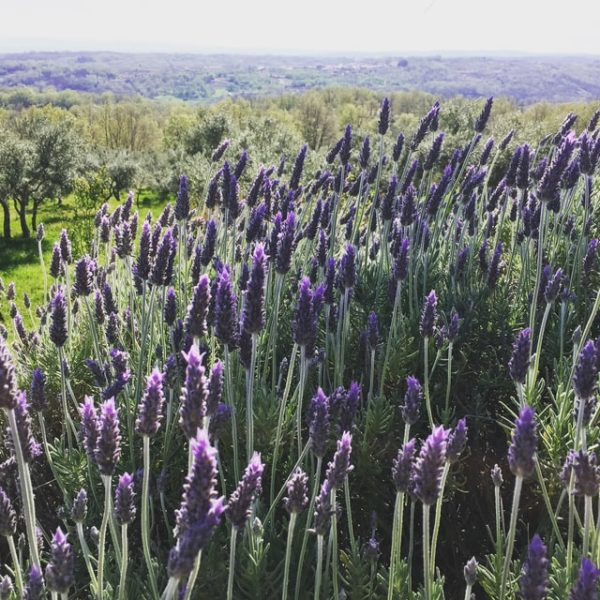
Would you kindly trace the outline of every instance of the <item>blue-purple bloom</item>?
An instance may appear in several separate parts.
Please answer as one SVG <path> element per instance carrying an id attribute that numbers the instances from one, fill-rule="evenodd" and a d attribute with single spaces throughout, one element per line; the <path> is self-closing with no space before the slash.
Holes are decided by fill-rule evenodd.
<path id="1" fill-rule="evenodd" d="M 198 348 L 194 343 L 187 354 L 183 353 L 187 363 L 185 380 L 180 399 L 180 424 L 188 440 L 196 437 L 198 429 L 203 427 L 203 420 L 206 415 L 208 391 L 204 365 L 202 365 L 203 357 L 200 353 Z"/>
<path id="2" fill-rule="evenodd" d="M 135 502 L 134 479 L 129 473 L 124 473 L 119 479 L 115 492 L 114 510 L 116 519 L 119 525 L 128 525 L 134 521 L 136 512 Z"/>
<path id="3" fill-rule="evenodd" d="M 236 490 L 232 493 L 227 506 L 226 516 L 235 528 L 239 529 L 243 527 L 250 514 L 251 505 L 260 493 L 262 477 L 264 469 L 264 465 L 261 461 L 260 454 L 255 452 L 251 458 L 249 463 Z"/>
<path id="4" fill-rule="evenodd" d="M 512 441 L 508 453 L 508 460 L 511 471 L 515 476 L 525 478 L 530 476 L 533 472 L 535 468 L 535 456 L 538 438 L 535 417 L 535 410 L 528 406 L 524 406 L 521 410 L 519 415 L 515 422 L 515 425 L 512 436 Z"/>
<path id="5" fill-rule="evenodd" d="M 136 432 L 141 435 L 152 437 L 157 433 L 160 426 L 164 402 L 163 381 L 163 375 L 159 369 L 155 368 L 152 372 L 146 379 L 146 386 L 144 394 L 142 398 L 138 416 L 136 423 Z"/>
<path id="6" fill-rule="evenodd" d="M 74 565 L 75 557 L 71 546 L 68 542 L 67 537 L 58 527 L 52 539 L 50 554 L 50 559 L 46 567 L 45 573 L 46 583 L 49 590 L 60 594 L 66 594 L 71 586 L 75 583 L 74 572 Z"/>
<path id="7" fill-rule="evenodd" d="M 186 333 L 194 338 L 201 338 L 207 335 L 207 320 L 211 296 L 210 289 L 210 281 L 208 275 L 204 274 L 200 276 L 197 284 L 194 288 L 191 302 L 188 307 L 185 322 Z"/>
<path id="8" fill-rule="evenodd" d="M 262 330 L 265 324 L 265 308 L 264 303 L 267 262 L 263 244 L 257 244 L 254 251 L 252 269 L 245 294 L 245 299 L 242 317 L 242 325 L 244 330 L 250 334 L 257 334 Z"/>
<path id="9" fill-rule="evenodd" d="M 516 383 L 524 384 L 526 378 L 530 363 L 531 337 L 531 328 L 524 328 L 517 336 L 513 345 L 512 355 L 508 365 L 511 378 Z"/>
<path id="10" fill-rule="evenodd" d="M 120 458 L 121 452 L 120 444 L 121 438 L 119 428 L 118 411 L 115 406 L 114 399 L 107 400 L 101 405 L 100 416 L 98 422 L 98 436 L 94 453 L 95 462 L 103 476 L 108 476 L 112 475 Z"/>
<path id="11" fill-rule="evenodd" d="M 582 560 L 577 580 L 573 588 L 569 597 L 569 600 L 597 600 L 598 596 L 597 590 L 598 586 L 598 579 L 600 572 L 596 567 L 592 561 L 584 557 Z"/>
<path id="12" fill-rule="evenodd" d="M 429 294 L 426 296 L 421 313 L 420 324 L 420 333 L 422 337 L 427 338 L 433 337 L 435 324 L 437 319 L 437 296 L 435 290 L 431 290 Z"/>
<path id="13" fill-rule="evenodd" d="M 448 431 L 441 426 L 434 429 L 423 444 L 418 457 L 414 464 L 412 478 L 414 485 L 414 494 L 426 505 L 431 505 L 435 503 L 439 497 L 442 472 L 446 458 Z"/>
<path id="14" fill-rule="evenodd" d="M 406 493 L 409 489 L 411 481 L 411 476 L 416 449 L 416 439 L 411 439 L 402 446 L 398 451 L 396 458 L 393 460 L 392 475 L 395 487 L 397 492 Z"/>
<path id="15" fill-rule="evenodd" d="M 312 453 L 319 458 L 323 458 L 326 452 L 328 443 L 330 427 L 330 409 L 328 397 L 324 394 L 323 389 L 319 388 L 312 400 L 309 410 L 309 436 Z"/>

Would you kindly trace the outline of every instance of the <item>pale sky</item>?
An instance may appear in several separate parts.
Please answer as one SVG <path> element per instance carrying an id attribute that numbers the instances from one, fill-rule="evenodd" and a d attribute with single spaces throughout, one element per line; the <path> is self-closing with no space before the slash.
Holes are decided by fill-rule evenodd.
<path id="1" fill-rule="evenodd" d="M 473 52 L 483 54 L 497 52 L 535 53 L 600 54 L 600 0 L 411 0 L 160 0 L 0 0 L 0 51 L 61 50 L 219 51 L 321 53 L 348 53 Z"/>

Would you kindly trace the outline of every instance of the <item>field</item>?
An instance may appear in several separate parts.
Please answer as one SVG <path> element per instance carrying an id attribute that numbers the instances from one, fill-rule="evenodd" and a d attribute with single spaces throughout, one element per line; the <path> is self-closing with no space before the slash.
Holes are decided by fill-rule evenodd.
<path id="1" fill-rule="evenodd" d="M 356 90 L 362 103 L 335 102 L 342 92 L 313 96 L 335 115 L 356 115 L 360 125 L 330 123 L 318 146 L 305 145 L 295 103 L 249 116 L 242 102 L 166 117 L 161 104 L 144 114 L 156 124 L 153 152 L 135 154 L 100 145 L 101 128 L 140 132 L 100 105 L 79 102 L 70 107 L 10 105 L 1 121 L 6 141 L 0 140 L 0 200 L 10 197 L 13 239 L 2 238 L 0 268 L 4 278 L 0 348 L 0 403 L 7 426 L 0 458 L 1 598 L 72 598 L 228 598 L 435 600 L 478 597 L 493 600 L 594 600 L 599 581 L 600 538 L 597 393 L 600 362 L 600 297 L 598 181 L 600 111 L 591 103 L 556 120 L 557 106 L 518 111 L 506 101 L 457 99 L 429 104 L 420 114 L 398 108 L 408 97 L 381 98 Z M 35 225 L 41 223 L 44 267 L 39 266 Z M 27 216 L 22 238 L 17 211 Z"/>

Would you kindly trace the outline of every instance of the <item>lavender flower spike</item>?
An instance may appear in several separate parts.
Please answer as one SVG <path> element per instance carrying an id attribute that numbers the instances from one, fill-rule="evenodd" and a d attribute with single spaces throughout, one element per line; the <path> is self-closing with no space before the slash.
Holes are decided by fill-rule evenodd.
<path id="1" fill-rule="evenodd" d="M 203 427 L 203 421 L 206 414 L 208 392 L 207 383 L 205 375 L 205 369 L 202 363 L 203 357 L 200 353 L 195 343 L 184 357 L 187 363 L 185 380 L 181 395 L 180 418 L 179 422 L 188 440 L 196 437 L 198 429 Z"/>
<path id="2" fill-rule="evenodd" d="M 547 549 L 540 537 L 536 534 L 532 539 L 529 545 L 526 559 L 523 566 L 523 571 L 519 580 L 519 597 L 525 600 L 545 600 L 548 584 L 548 568 L 549 562 L 547 558 Z"/>
<path id="3" fill-rule="evenodd" d="M 464 418 L 459 420 L 455 428 L 451 432 L 448 437 L 447 450 L 447 459 L 451 464 L 458 461 L 467 444 L 467 434 L 466 419 Z"/>
<path id="4" fill-rule="evenodd" d="M 520 410 L 519 416 L 516 421 L 511 443 L 508 454 L 508 460 L 510 468 L 515 476 L 525 478 L 531 475 L 535 468 L 535 455 L 537 447 L 537 435 L 535 417 L 535 412 L 530 406 L 526 406 Z"/>
<path id="5" fill-rule="evenodd" d="M 101 407 L 98 429 L 98 437 L 94 454 L 96 463 L 102 475 L 107 476 L 112 475 L 119 460 L 121 452 L 120 445 L 121 438 L 119 428 L 118 412 L 115 406 L 114 399 L 111 398 L 103 403 Z"/>
<path id="6" fill-rule="evenodd" d="M 569 600 L 597 600 L 598 577 L 600 572 L 596 567 L 593 562 L 586 558 L 583 558 L 579 572 L 577 581 L 574 586 L 569 597 Z"/>
<path id="7" fill-rule="evenodd" d="M 448 431 L 443 428 L 443 425 L 435 428 L 425 441 L 413 468 L 414 494 L 426 505 L 433 505 L 439 497 L 442 472 L 446 458 L 446 452 L 448 435 Z"/>
<path id="8" fill-rule="evenodd" d="M 419 420 L 420 414 L 420 409 L 423 398 L 423 394 L 421 385 L 416 377 L 410 376 L 406 378 L 407 388 L 404 399 L 404 405 L 401 410 L 402 412 L 402 416 L 406 424 L 413 425 Z"/>
<path id="9" fill-rule="evenodd" d="M 354 467 L 350 464 L 350 460 L 352 449 L 352 435 L 348 432 L 344 432 L 341 438 L 337 443 L 337 449 L 332 460 L 328 465 L 326 476 L 328 482 L 331 488 L 341 488 L 347 475 Z"/>
<path id="10" fill-rule="evenodd" d="M 595 394 L 597 388 L 598 370 L 598 350 L 594 342 L 590 340 L 584 346 L 579 355 L 573 379 L 573 385 L 577 398 L 585 400 L 592 398 Z"/>
<path id="11" fill-rule="evenodd" d="M 254 250 L 253 257 L 253 264 L 252 269 L 245 294 L 245 299 L 242 320 L 244 330 L 250 334 L 255 334 L 260 332 L 264 328 L 265 322 L 265 309 L 264 302 L 267 261 L 263 244 L 257 244 Z"/>
<path id="12" fill-rule="evenodd" d="M 287 484 L 287 496 L 284 500 L 286 510 L 290 513 L 300 513 L 305 509 L 308 504 L 308 477 L 306 473 L 299 468 L 297 468 L 290 478 Z"/>
<path id="13" fill-rule="evenodd" d="M 531 328 L 526 328 L 519 332 L 513 344 L 513 349 L 512 356 L 509 362 L 509 371 L 511 377 L 515 383 L 524 384 L 529 367 L 530 361 L 531 337 Z"/>
<path id="14" fill-rule="evenodd" d="M 211 299 L 210 288 L 210 281 L 208 275 L 204 274 L 200 276 L 196 286 L 194 287 L 192 299 L 188 307 L 185 322 L 186 332 L 193 338 L 201 338 L 207 335 L 207 318 Z"/>
<path id="15" fill-rule="evenodd" d="M 58 348 L 62 347 L 66 343 L 67 337 L 66 310 L 66 298 L 59 287 L 51 303 L 52 310 L 51 314 L 50 335 L 51 340 Z"/>
<path id="16" fill-rule="evenodd" d="M 42 600 L 45 598 L 44 589 L 44 583 L 41 570 L 34 565 L 30 568 L 28 576 L 28 581 L 24 591 L 24 600 Z"/>
<path id="17" fill-rule="evenodd" d="M 72 520 L 76 523 L 83 523 L 86 517 L 87 513 L 87 492 L 82 488 L 78 493 L 73 502 L 70 515 Z"/>
<path id="18" fill-rule="evenodd" d="M 75 583 L 74 574 L 74 555 L 71 545 L 68 543 L 67 538 L 59 527 L 53 537 L 51 545 L 50 560 L 46 567 L 45 574 L 47 586 L 50 591 L 62 594 L 66 594 L 71 586 Z"/>
<path id="19" fill-rule="evenodd" d="M 416 448 L 416 439 L 411 439 L 402 446 L 398 451 L 397 457 L 393 460 L 392 475 L 397 492 L 405 493 L 409 490 L 411 479 L 411 475 Z"/>
<path id="20" fill-rule="evenodd" d="M 126 525 L 132 523 L 135 518 L 136 510 L 135 503 L 134 480 L 132 476 L 128 473 L 124 473 L 120 478 L 115 493 L 115 498 L 114 509 L 116 518 L 119 525 Z"/>
<path id="21" fill-rule="evenodd" d="M 437 296 L 435 290 L 432 290 L 425 299 L 421 315 L 420 324 L 420 332 L 423 338 L 433 338 L 435 324 L 437 317 Z"/>
<path id="22" fill-rule="evenodd" d="M 229 269 L 224 267 L 219 275 L 215 303 L 215 335 L 220 340 L 223 345 L 227 345 L 231 349 L 237 345 L 237 299 L 232 287 Z"/>
<path id="23" fill-rule="evenodd" d="M 156 367 L 146 379 L 146 388 L 142 399 L 138 417 L 136 423 L 136 432 L 141 435 L 155 436 L 160 426 L 164 402 L 163 381 L 163 373 Z"/>
<path id="24" fill-rule="evenodd" d="M 264 465 L 261 461 L 260 454 L 255 452 L 251 458 L 243 476 L 236 489 L 232 494 L 229 500 L 226 516 L 231 522 L 233 527 L 240 529 L 244 525 L 250 514 L 250 509 L 252 504 L 260 492 Z"/>
<path id="25" fill-rule="evenodd" d="M 0 486 L 0 535 L 7 537 L 13 536 L 16 531 L 17 519 L 16 514 L 10 499 L 3 489 Z"/>
<path id="26" fill-rule="evenodd" d="M 323 458 L 326 452 L 329 435 L 330 425 L 330 408 L 328 398 L 320 387 L 312 400 L 309 411 L 310 418 L 309 421 L 309 436 L 312 452 L 319 458 Z"/>

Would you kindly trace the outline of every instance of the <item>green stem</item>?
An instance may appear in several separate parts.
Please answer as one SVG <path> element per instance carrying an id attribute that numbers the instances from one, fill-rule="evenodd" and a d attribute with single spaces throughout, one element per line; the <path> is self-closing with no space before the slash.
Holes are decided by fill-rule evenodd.
<path id="1" fill-rule="evenodd" d="M 440 484 L 440 491 L 439 496 L 436 502 L 433 533 L 431 541 L 431 565 L 435 567 L 436 559 L 437 543 L 441 521 L 441 515 L 443 503 L 443 497 L 449 471 L 450 467 L 450 463 L 446 461 L 444 467 Z"/>
<path id="2" fill-rule="evenodd" d="M 433 420 L 429 388 L 429 368 L 428 345 L 429 340 L 428 336 L 423 338 L 424 350 L 424 392 L 426 404 L 426 408 L 428 416 L 430 426 L 433 427 Z"/>
<path id="3" fill-rule="evenodd" d="M 396 569 L 398 561 L 401 556 L 401 547 L 404 509 L 404 492 L 397 492 L 396 495 L 392 535 L 392 544 L 390 554 L 390 566 L 388 584 L 388 600 L 393 600 L 396 581 Z"/>
<path id="4" fill-rule="evenodd" d="M 432 588 L 430 561 L 429 535 L 430 509 L 430 505 L 423 504 L 423 512 L 422 533 L 423 543 L 422 547 L 423 557 L 423 570 L 424 592 L 424 600 L 432 600 L 432 593 L 431 586 Z"/>
<path id="5" fill-rule="evenodd" d="M 335 600 L 339 600 L 339 586 L 338 547 L 337 522 L 337 512 L 335 508 L 337 503 L 336 497 L 338 492 L 334 486 L 331 490 L 330 500 L 332 508 L 331 521 L 332 558 L 332 575 L 333 591 Z"/>
<path id="6" fill-rule="evenodd" d="M 315 577 L 314 600 L 320 600 L 320 591 L 322 579 L 322 573 L 324 542 L 324 535 L 317 535 L 317 555 Z"/>
<path id="7" fill-rule="evenodd" d="M 235 566 L 236 545 L 237 541 L 237 535 L 238 531 L 236 527 L 232 525 L 231 531 L 230 542 L 229 569 L 227 591 L 227 600 L 233 600 L 233 589 Z"/>
<path id="8" fill-rule="evenodd" d="M 76 525 L 77 533 L 83 556 L 93 588 L 97 586 L 97 582 L 96 575 L 92 566 L 90 559 L 91 554 L 87 543 L 85 537 L 83 528 L 83 524 L 81 522 L 77 522 Z"/>
<path id="9" fill-rule="evenodd" d="M 194 561 L 194 565 L 187 582 L 184 600 L 190 600 L 191 598 L 193 589 L 198 576 L 201 564 L 202 552 L 201 550 L 196 557 Z"/>
<path id="10" fill-rule="evenodd" d="M 98 600 L 102 600 L 104 591 L 104 572 L 105 550 L 106 535 L 110 512 L 112 507 L 111 496 L 111 480 L 110 476 L 103 475 L 102 477 L 105 489 L 105 494 L 104 509 L 101 526 L 99 534 L 98 549 L 98 583 L 97 596 Z"/>
<path id="11" fill-rule="evenodd" d="M 143 435 L 143 467 L 141 528 L 143 552 L 151 588 L 153 598 L 157 599 L 159 597 L 155 571 L 152 562 L 150 547 L 149 498 L 150 459 L 150 436 Z"/>
<path id="12" fill-rule="evenodd" d="M 14 541 L 13 536 L 6 536 L 11 556 L 17 589 L 20 597 L 22 597 L 23 589 L 23 583 L 22 572 L 20 563 L 17 551 L 15 545 Z"/>
<path id="13" fill-rule="evenodd" d="M 171 600 L 177 597 L 178 588 L 179 584 L 179 580 L 173 577 L 170 577 L 161 597 L 161 600 Z"/>
<path id="14" fill-rule="evenodd" d="M 224 345 L 225 378 L 226 390 L 228 404 L 231 406 L 232 441 L 233 445 L 234 475 L 235 480 L 239 482 L 239 451 L 238 444 L 236 408 L 234 402 L 233 383 L 231 373 L 231 363 L 228 345 Z"/>
<path id="15" fill-rule="evenodd" d="M 453 346 L 453 342 L 450 342 L 448 348 L 447 378 L 447 383 L 445 401 L 445 415 L 448 416 L 449 402 L 451 388 L 452 372 Z"/>
<path id="16" fill-rule="evenodd" d="M 348 532 L 352 551 L 356 556 L 358 553 L 358 548 L 354 533 L 353 520 L 352 516 L 351 503 L 349 480 L 347 474 L 344 481 L 344 489 L 346 509 L 348 526 Z"/>
<path id="17" fill-rule="evenodd" d="M 287 600 L 288 594 L 290 565 L 294 530 L 297 518 L 297 512 L 292 512 L 290 516 L 290 521 L 289 521 L 287 537 L 285 561 L 284 566 L 284 574 L 282 596 L 282 600 Z"/>
<path id="18" fill-rule="evenodd" d="M 119 600 L 123 600 L 127 597 L 125 595 L 126 583 L 127 570 L 128 562 L 128 532 L 127 534 L 128 525 L 124 523 L 121 527 L 121 536 L 122 558 L 121 570 L 119 586 Z"/>
<path id="19" fill-rule="evenodd" d="M 584 524 L 583 547 L 583 556 L 587 557 L 588 553 L 590 533 L 592 529 L 592 496 L 584 495 Z"/>
<path id="20" fill-rule="evenodd" d="M 506 552 L 505 552 L 500 591 L 500 600 L 503 600 L 506 594 L 506 590 L 512 557 L 515 538 L 518 515 L 518 511 L 523 480 L 521 476 L 517 475 L 515 481 L 512 509 L 507 541 Z"/>
<path id="21" fill-rule="evenodd" d="M 15 414 L 14 409 L 6 409 L 7 412 L 13 445 L 19 476 L 19 482 L 23 507 L 27 535 L 29 546 L 31 563 L 39 569 L 40 563 L 36 532 L 36 526 L 35 503 L 29 469 L 24 457 Z"/>
<path id="22" fill-rule="evenodd" d="M 254 451 L 254 432 L 253 409 L 253 397 L 254 379 L 256 366 L 257 344 L 257 334 L 253 333 L 251 336 L 251 362 L 247 380 L 246 409 L 247 431 L 247 460 L 250 461 Z"/>

